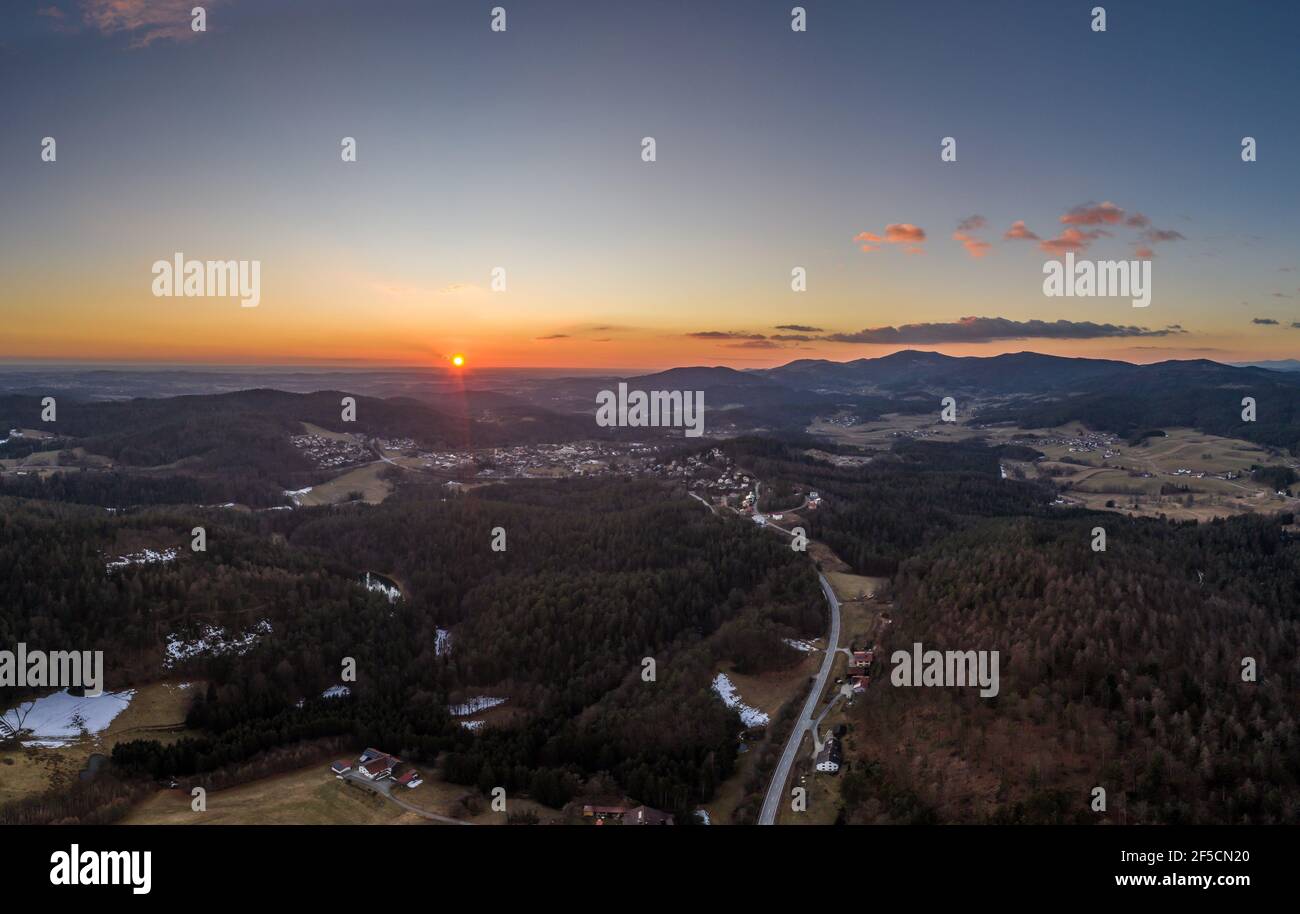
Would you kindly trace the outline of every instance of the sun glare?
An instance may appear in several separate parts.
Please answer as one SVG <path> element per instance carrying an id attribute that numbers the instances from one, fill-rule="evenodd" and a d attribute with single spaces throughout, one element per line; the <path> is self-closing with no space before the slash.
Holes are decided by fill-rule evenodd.
<path id="1" fill-rule="evenodd" d="M 460 354 L 456 354 L 451 357 L 451 363 L 456 367 L 462 367 L 465 362 L 464 356 Z"/>

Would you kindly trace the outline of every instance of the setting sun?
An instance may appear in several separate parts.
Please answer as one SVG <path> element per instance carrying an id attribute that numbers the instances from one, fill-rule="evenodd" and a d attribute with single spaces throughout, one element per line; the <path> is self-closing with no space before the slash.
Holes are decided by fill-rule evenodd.
<path id="1" fill-rule="evenodd" d="M 464 356 L 459 354 L 451 356 L 451 363 L 456 367 L 462 367 L 465 362 Z"/>

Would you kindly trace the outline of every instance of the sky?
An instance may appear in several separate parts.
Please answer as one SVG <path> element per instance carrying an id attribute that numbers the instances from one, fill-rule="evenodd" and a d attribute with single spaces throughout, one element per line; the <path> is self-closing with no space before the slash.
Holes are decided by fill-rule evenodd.
<path id="1" fill-rule="evenodd" d="M 1300 3 L 939 1 L 805 2 L 806 32 L 791 30 L 793 2 L 290 0 L 6 0 L 0 14 L 0 360 L 437 364 L 462 353 L 467 365 L 653 369 L 694 363 L 759 368 L 803 358 L 855 359 L 913 347 L 974 356 L 1026 350 L 1147 362 L 1171 358 L 1274 359 L 1300 355 L 1299 126 Z M 152 264 L 180 252 L 188 259 L 259 261 L 261 288 L 256 308 L 229 297 L 155 296 Z M 1068 254 L 1088 260 L 1150 260 L 1151 305 L 1134 309 L 1131 297 L 1047 297 L 1043 266 Z M 207 31 L 192 31 L 190 9 L 204 6 Z M 1256 139 L 1256 162 L 1242 162 L 1242 137 Z M 356 138 L 356 162 L 342 161 L 342 138 Z M 1092 7 L 1106 7 L 1106 31 L 1094 32 Z M 492 7 L 506 9 L 505 31 L 492 31 Z M 44 138 L 55 138 L 56 161 L 42 161 Z M 643 137 L 655 138 L 655 161 L 643 161 Z M 941 158 L 944 137 L 955 140 L 955 162 Z M 806 272 L 806 292 L 791 289 L 795 268 Z"/>

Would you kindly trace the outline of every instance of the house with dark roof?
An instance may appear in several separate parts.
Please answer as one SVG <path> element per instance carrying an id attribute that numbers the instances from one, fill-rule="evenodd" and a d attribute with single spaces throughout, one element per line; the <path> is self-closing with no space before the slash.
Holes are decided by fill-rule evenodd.
<path id="1" fill-rule="evenodd" d="M 825 773 L 835 773 L 839 770 L 841 763 L 841 757 L 839 741 L 831 736 L 823 745 L 822 749 L 816 754 L 815 767 L 817 771 Z"/>
<path id="2" fill-rule="evenodd" d="M 627 811 L 623 816 L 622 821 L 624 825 L 674 825 L 673 815 L 642 805 Z"/>

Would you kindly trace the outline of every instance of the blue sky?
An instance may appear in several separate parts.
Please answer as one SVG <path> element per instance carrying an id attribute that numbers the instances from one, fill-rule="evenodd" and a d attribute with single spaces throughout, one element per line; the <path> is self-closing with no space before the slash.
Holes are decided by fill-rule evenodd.
<path id="1" fill-rule="evenodd" d="M 284 360 L 347 357 L 423 362 L 464 350 L 489 363 L 655 367 L 686 362 L 773 364 L 811 355 L 848 359 L 899 347 L 834 341 L 865 329 L 955 323 L 968 316 L 1071 323 L 1066 337 L 960 339 L 930 348 L 973 353 L 1031 349 L 1143 359 L 1200 355 L 1228 359 L 1295 355 L 1300 287 L 1296 246 L 1300 10 L 1288 3 L 1107 2 L 1107 32 L 1090 30 L 1092 3 L 807 2 L 808 32 L 792 33 L 789 2 L 506 2 L 507 32 L 489 30 L 490 3 L 211 0 L 205 34 L 188 31 L 189 0 L 19 0 L 0 10 L 0 172 L 5 178 L 0 308 L 19 330 L 0 356 Z M 1108 202 L 1125 214 L 1119 222 L 1080 222 L 1078 231 L 1109 232 L 1081 243 L 1079 257 L 1132 257 L 1139 246 L 1153 254 L 1153 306 L 1136 312 L 1125 299 L 1045 299 L 1041 290 L 1044 243 L 1070 229 L 1070 211 Z M 261 259 L 266 290 L 257 311 L 151 297 L 147 265 L 178 250 L 194 256 Z M 919 226 L 925 242 L 864 251 L 853 239 L 895 225 Z M 989 245 L 978 258 L 951 235 L 972 215 L 984 222 L 965 236 Z M 1079 337 L 1081 323 L 1162 333 Z M 509 291 L 487 292 L 492 267 L 509 269 Z M 340 137 L 357 137 L 358 163 L 339 162 Z M 41 137 L 57 137 L 58 163 L 39 161 Z M 793 265 L 808 269 L 808 292 L 789 291 Z M 1258 139 L 1259 161 L 1241 162 L 1241 137 Z M 939 161 L 943 136 L 957 139 L 957 162 Z M 658 161 L 642 163 L 639 142 L 655 136 Z M 1038 240 L 1003 240 L 1018 219 Z M 781 333 L 781 324 L 819 327 L 817 332 Z"/>

